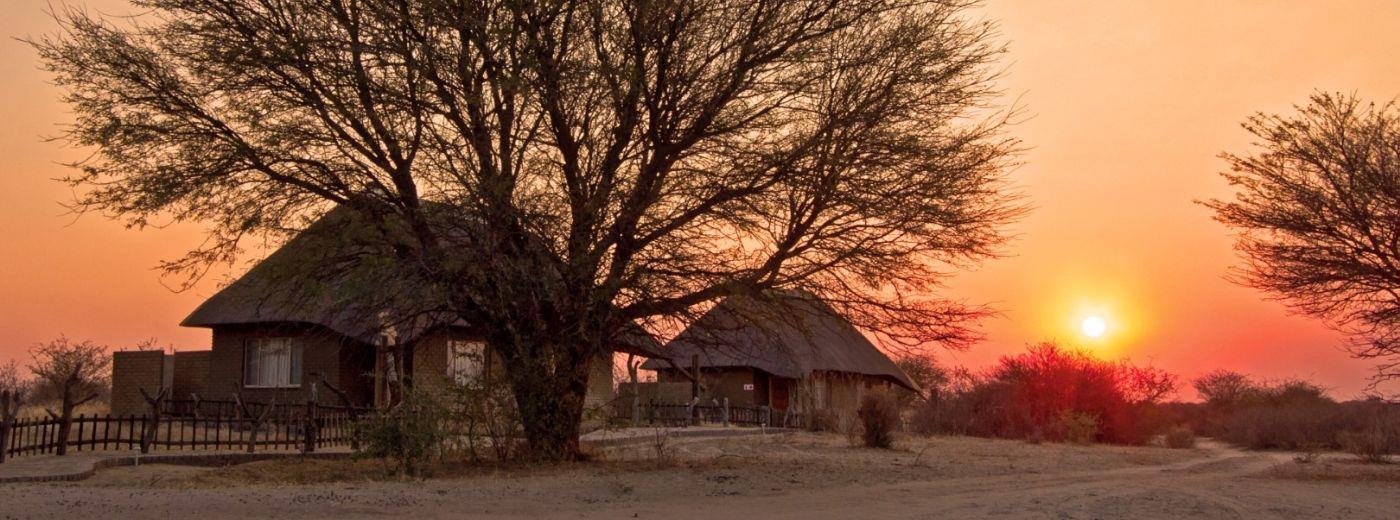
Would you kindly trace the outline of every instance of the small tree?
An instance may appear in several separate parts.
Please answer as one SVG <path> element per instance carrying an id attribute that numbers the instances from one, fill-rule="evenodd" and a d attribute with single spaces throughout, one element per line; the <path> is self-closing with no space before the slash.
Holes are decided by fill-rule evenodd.
<path id="1" fill-rule="evenodd" d="M 26 385 L 26 381 L 21 374 L 19 362 L 12 360 L 4 364 L 0 364 L 0 392 L 7 391 L 13 393 L 22 391 Z"/>
<path id="2" fill-rule="evenodd" d="M 1240 373 L 1221 369 L 1211 372 L 1194 380 L 1192 384 L 1202 399 L 1210 406 L 1216 408 L 1230 408 L 1240 403 L 1257 386 L 1246 376 Z"/>
<path id="3" fill-rule="evenodd" d="M 61 411 L 56 414 L 50 409 L 50 414 L 60 418 L 58 455 L 66 454 L 66 442 L 71 426 L 72 413 L 76 407 L 98 398 L 109 385 L 110 379 L 111 357 L 107 355 L 108 348 L 96 344 L 89 340 L 74 342 L 65 337 L 61 336 L 55 340 L 38 345 L 29 352 L 34 363 L 28 366 L 36 379 L 37 390 L 40 394 L 59 401 Z"/>
<path id="4" fill-rule="evenodd" d="M 895 359 L 896 364 L 924 393 L 923 397 L 931 401 L 937 400 L 940 392 L 951 380 L 951 375 L 945 368 L 941 366 L 933 356 L 929 354 L 912 353 Z"/>

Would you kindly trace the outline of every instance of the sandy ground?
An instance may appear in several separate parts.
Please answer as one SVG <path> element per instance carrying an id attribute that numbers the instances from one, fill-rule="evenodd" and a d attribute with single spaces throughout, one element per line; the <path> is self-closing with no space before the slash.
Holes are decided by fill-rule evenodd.
<path id="1" fill-rule="evenodd" d="M 895 451 L 852 448 L 838 435 L 791 434 L 756 438 L 670 440 L 661 462 L 653 445 L 616 448 L 600 453 L 597 462 L 544 468 L 476 469 L 447 478 L 400 482 L 367 479 L 364 465 L 320 461 L 255 463 L 216 469 L 152 465 L 103 471 L 90 480 L 73 483 L 0 486 L 0 518 L 180 517 L 185 518 L 359 518 L 392 514 L 428 518 L 803 518 L 1395 518 L 1400 512 L 1400 465 L 1364 467 L 1333 457 L 1300 468 L 1288 454 L 1245 453 L 1208 442 L 1195 450 L 1042 444 L 963 438 L 908 439 Z M 278 479 L 329 481 L 315 484 L 278 484 Z"/>

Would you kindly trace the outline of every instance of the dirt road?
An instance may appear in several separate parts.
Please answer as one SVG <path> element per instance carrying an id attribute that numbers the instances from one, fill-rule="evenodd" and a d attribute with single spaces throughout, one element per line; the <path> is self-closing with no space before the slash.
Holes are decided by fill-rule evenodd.
<path id="1" fill-rule="evenodd" d="M 1247 453 L 1212 444 L 1190 451 L 1136 448 L 1041 445 L 974 439 L 937 439 L 896 452 L 848 448 L 832 438 L 803 436 L 773 441 L 695 441 L 674 446 L 675 464 L 657 468 L 653 459 L 622 460 L 639 454 L 620 453 L 612 463 L 412 482 L 359 481 L 300 485 L 247 484 L 247 476 L 277 468 L 226 470 L 148 466 L 104 472 L 90 481 L 68 484 L 0 486 L 0 517 L 83 519 L 112 517 L 243 518 L 363 518 L 389 514 L 425 518 L 819 518 L 1396 518 L 1400 513 L 1400 481 L 1296 481 L 1260 475 L 1280 464 L 1293 464 L 1286 454 Z"/>

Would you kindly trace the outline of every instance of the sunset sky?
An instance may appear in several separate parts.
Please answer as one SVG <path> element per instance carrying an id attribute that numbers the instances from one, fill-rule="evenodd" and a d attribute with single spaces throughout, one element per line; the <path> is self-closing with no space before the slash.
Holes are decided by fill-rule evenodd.
<path id="1" fill-rule="evenodd" d="M 977 14 L 999 21 L 1010 50 L 1004 61 L 1007 103 L 1017 99 L 1028 117 L 1012 130 L 1029 147 L 1012 177 L 1035 209 L 1012 230 L 1017 236 L 1003 257 L 951 281 L 950 296 L 995 305 L 1004 314 L 985 323 L 988 340 L 967 352 L 944 354 L 945 362 L 980 367 L 1031 342 L 1055 339 L 1092 348 L 1104 356 L 1151 363 L 1188 378 L 1213 368 L 1229 368 L 1267 378 L 1306 377 L 1326 385 L 1340 398 L 1363 392 L 1371 365 L 1347 357 L 1340 337 L 1314 320 L 1290 315 L 1283 305 L 1222 279 L 1235 260 L 1229 233 L 1192 200 L 1228 195 L 1218 153 L 1248 151 L 1248 137 L 1238 124 L 1254 111 L 1284 112 L 1316 90 L 1355 92 L 1368 99 L 1387 100 L 1399 95 L 1400 2 L 1373 1 L 1283 2 L 992 1 Z M 179 328 L 177 323 L 226 279 L 213 275 L 189 292 L 172 292 L 154 269 L 161 259 L 174 259 L 201 239 L 197 225 L 134 231 L 94 214 L 75 218 L 61 206 L 72 194 L 53 179 L 67 173 L 60 163 L 81 158 L 85 153 L 43 139 L 58 134 L 70 116 L 28 46 L 13 39 L 53 31 L 44 0 L 12 0 L 0 22 L 0 142 L 0 362 L 21 357 L 30 345 L 62 334 L 122 347 L 150 337 L 184 350 L 208 348 L 208 330 Z M 113 15 L 133 12 L 123 1 L 73 1 Z M 1079 330 L 1083 318 L 1101 316 L 1106 326 L 1103 338 L 1089 339 Z"/>

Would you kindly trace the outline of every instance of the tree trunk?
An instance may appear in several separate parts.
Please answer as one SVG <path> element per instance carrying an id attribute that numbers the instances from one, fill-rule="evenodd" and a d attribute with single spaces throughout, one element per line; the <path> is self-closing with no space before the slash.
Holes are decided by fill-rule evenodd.
<path id="1" fill-rule="evenodd" d="M 60 417 L 59 418 L 60 422 L 58 430 L 57 447 L 56 455 L 63 456 L 67 454 L 67 450 L 68 440 L 71 433 L 72 419 L 72 413 L 75 406 L 73 400 L 70 388 L 65 388 L 62 397 Z"/>
<path id="2" fill-rule="evenodd" d="M 577 460 L 580 456 L 579 437 L 589 369 L 586 344 L 557 343 L 550 345 L 537 345 L 525 351 L 525 357 L 507 356 L 506 364 L 530 456 L 538 460 L 557 461 Z"/>
<path id="3" fill-rule="evenodd" d="M 632 385 L 632 398 L 631 409 L 632 427 L 639 427 L 641 415 L 640 396 L 640 390 L 638 372 L 639 364 L 633 362 L 636 355 L 629 353 L 627 359 L 627 363 L 629 378 Z"/>

